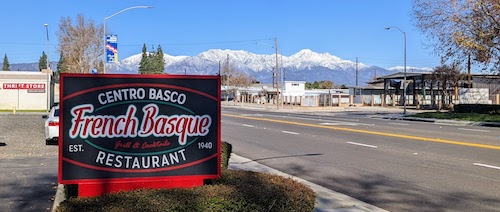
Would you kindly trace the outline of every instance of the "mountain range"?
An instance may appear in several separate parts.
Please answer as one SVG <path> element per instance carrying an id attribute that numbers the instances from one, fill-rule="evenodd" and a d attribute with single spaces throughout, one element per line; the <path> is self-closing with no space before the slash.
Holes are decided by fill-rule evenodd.
<path id="1" fill-rule="evenodd" d="M 273 73 L 276 66 L 276 55 L 272 54 L 264 55 L 260 54 L 256 54 L 241 50 L 228 50 L 212 49 L 193 56 L 172 56 L 164 53 L 165 65 L 165 72 L 169 74 L 210 75 L 215 75 L 219 73 L 219 68 L 223 69 L 227 62 L 232 69 L 247 73 L 261 83 L 269 83 L 273 82 Z M 356 85 L 356 63 L 352 61 L 342 59 L 328 53 L 317 53 L 308 49 L 304 49 L 290 56 L 278 55 L 278 67 L 280 70 L 280 79 L 284 74 L 285 81 L 304 81 L 311 82 L 325 80 L 330 80 L 336 85 L 343 85 L 352 86 Z M 358 85 L 364 85 L 376 76 L 383 76 L 395 73 L 403 70 L 403 67 L 397 67 L 386 69 L 376 66 L 372 66 L 361 63 L 358 63 Z M 142 54 L 137 54 L 121 60 L 117 63 L 107 63 L 107 73 L 118 73 L 137 74 Z M 11 70 L 38 70 L 38 63 L 31 64 L 11 64 Z M 426 71 L 433 71 L 428 68 L 421 68 L 407 67 L 407 72 Z"/>

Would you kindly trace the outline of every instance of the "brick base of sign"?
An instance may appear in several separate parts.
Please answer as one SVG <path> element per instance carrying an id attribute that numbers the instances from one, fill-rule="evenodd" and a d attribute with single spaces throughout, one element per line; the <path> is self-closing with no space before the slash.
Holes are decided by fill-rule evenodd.
<path id="1" fill-rule="evenodd" d="M 91 183 L 82 183 L 78 184 L 78 197 L 89 197 L 100 196 L 104 194 L 117 192 L 122 191 L 127 191 L 139 189 L 145 189 L 178 188 L 189 188 L 203 185 L 203 179 L 186 179 L 188 180 L 180 179 L 175 179 L 173 180 L 156 181 L 138 182 L 125 182 Z"/>

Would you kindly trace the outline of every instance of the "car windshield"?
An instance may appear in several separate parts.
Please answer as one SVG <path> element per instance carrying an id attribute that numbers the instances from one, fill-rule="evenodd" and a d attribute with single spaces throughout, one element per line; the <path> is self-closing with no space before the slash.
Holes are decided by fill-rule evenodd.
<path id="1" fill-rule="evenodd" d="M 54 113 L 54 117 L 58 117 L 59 115 L 59 109 L 55 109 Z"/>

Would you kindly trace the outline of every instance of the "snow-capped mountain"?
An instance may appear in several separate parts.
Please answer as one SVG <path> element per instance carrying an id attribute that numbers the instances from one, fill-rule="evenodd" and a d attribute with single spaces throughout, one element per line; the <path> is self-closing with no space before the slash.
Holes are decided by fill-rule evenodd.
<path id="1" fill-rule="evenodd" d="M 273 73 L 276 66 L 276 54 L 256 54 L 241 50 L 228 50 L 212 49 L 193 56 L 172 56 L 164 53 L 165 65 L 165 72 L 169 74 L 208 75 L 215 75 L 219 73 L 219 66 L 223 70 L 227 62 L 232 69 L 244 72 L 252 76 L 258 81 L 265 83 L 270 83 L 274 81 Z M 356 63 L 352 61 L 342 59 L 328 53 L 317 53 L 308 49 L 304 49 L 290 56 L 278 55 L 278 59 L 280 72 L 280 78 L 290 81 L 290 80 L 311 82 L 325 80 L 330 80 L 336 85 L 340 85 L 344 84 L 350 86 L 356 85 Z M 375 66 L 358 63 L 358 85 L 364 85 L 376 76 L 383 76 L 403 71 L 404 67 L 396 67 L 389 69 L 385 69 Z M 143 54 L 137 54 L 130 57 L 126 58 L 115 64 L 108 63 L 107 68 L 107 73 L 127 73 L 134 74 L 138 72 L 140 60 Z M 38 71 L 38 63 L 30 64 L 11 64 L 11 70 L 34 70 Z M 407 67 L 407 72 L 424 71 L 433 71 L 429 68 L 423 68 Z"/>
<path id="2" fill-rule="evenodd" d="M 227 62 L 232 69 L 242 71 L 254 77 L 259 81 L 263 83 L 271 83 L 273 80 L 273 73 L 276 66 L 276 54 L 256 54 L 241 50 L 228 50 L 212 49 L 193 56 L 173 56 L 165 54 L 165 72 L 171 74 L 208 75 L 216 75 L 219 71 L 219 64 L 222 69 Z M 336 85 L 356 85 L 356 63 L 348 60 L 344 60 L 328 53 L 317 53 L 308 49 L 304 49 L 290 56 L 278 55 L 280 74 L 287 80 L 307 81 L 311 82 L 325 80 L 331 80 Z M 358 85 L 364 85 L 376 76 L 381 76 L 391 74 L 400 70 L 388 70 L 375 66 L 366 65 L 362 63 L 358 63 Z M 108 73 L 137 73 L 142 54 L 136 54 L 121 61 L 117 64 L 108 64 Z"/>

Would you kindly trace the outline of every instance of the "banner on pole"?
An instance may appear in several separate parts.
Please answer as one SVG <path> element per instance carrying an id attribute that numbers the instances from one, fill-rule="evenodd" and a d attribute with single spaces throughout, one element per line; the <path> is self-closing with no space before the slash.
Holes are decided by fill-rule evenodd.
<path id="1" fill-rule="evenodd" d="M 106 35 L 106 62 L 109 63 L 118 63 L 118 56 L 117 39 L 117 35 Z"/>

